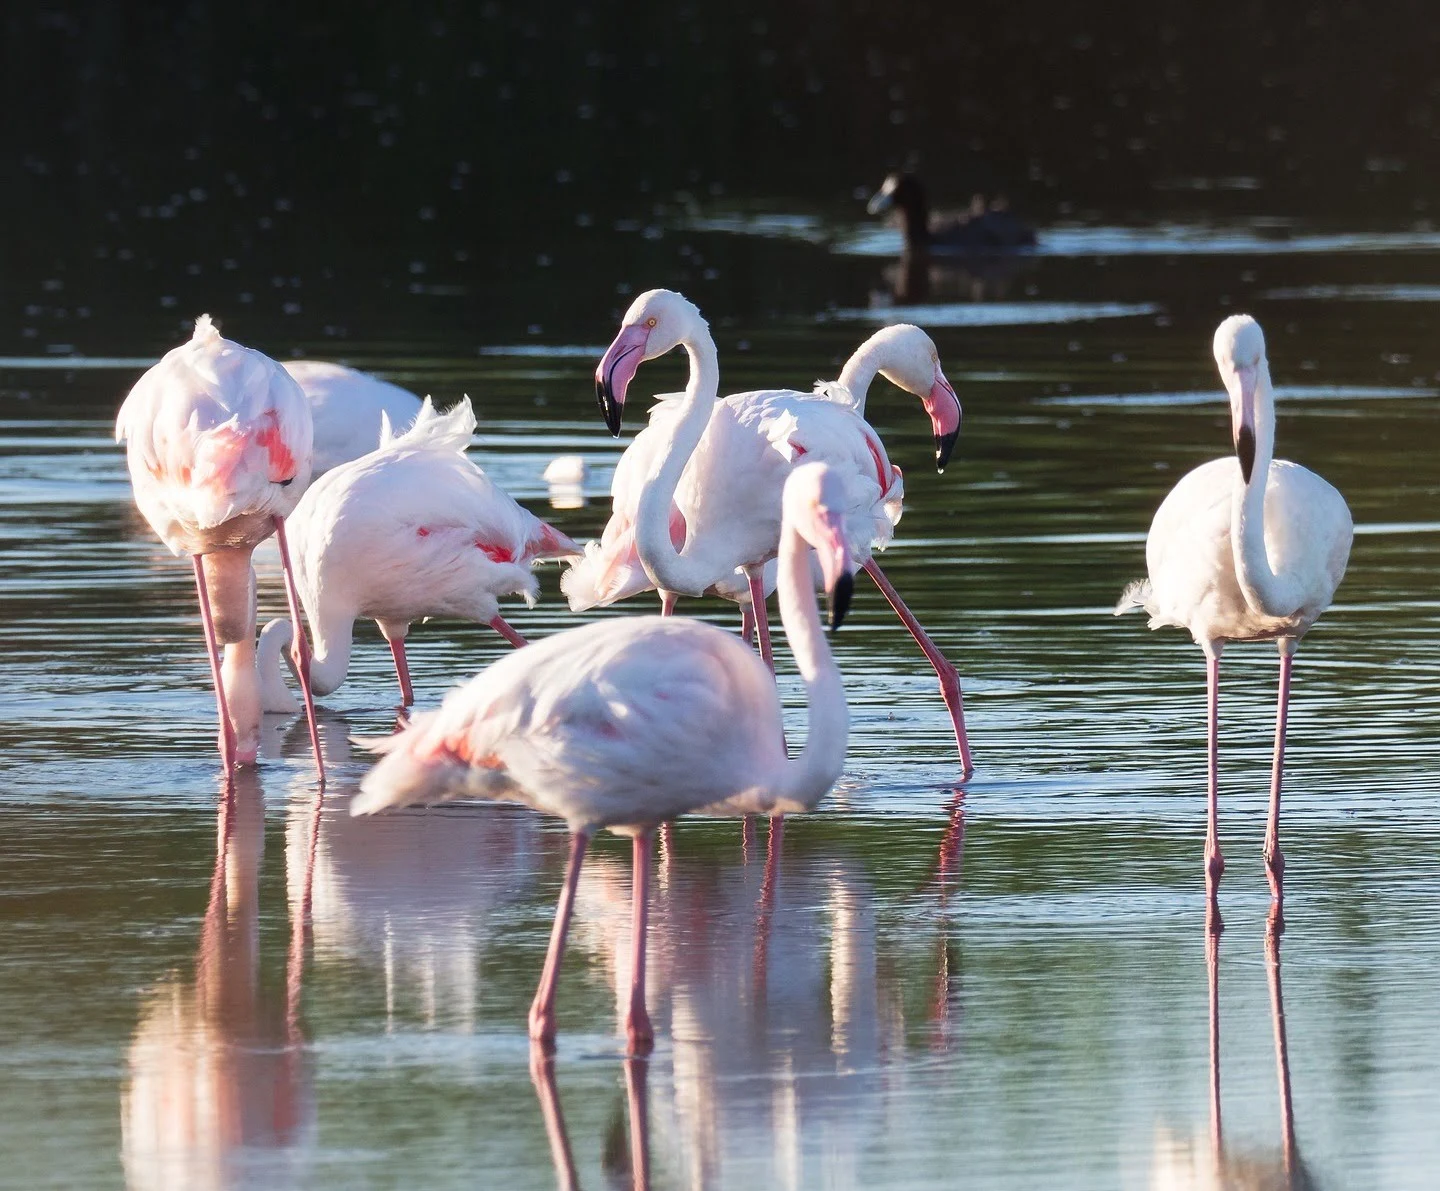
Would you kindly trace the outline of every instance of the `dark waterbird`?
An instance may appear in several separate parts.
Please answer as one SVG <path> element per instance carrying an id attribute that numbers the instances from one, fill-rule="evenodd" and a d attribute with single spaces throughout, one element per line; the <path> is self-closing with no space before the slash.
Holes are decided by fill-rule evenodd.
<path id="1" fill-rule="evenodd" d="M 932 215 L 924 186 L 913 173 L 893 172 L 886 177 L 879 191 L 868 201 L 867 210 L 871 215 L 882 215 L 894 211 L 899 213 L 907 254 L 963 254 L 1013 251 L 1033 247 L 1036 242 L 1034 228 L 1010 211 L 1004 198 L 987 199 L 982 195 L 973 196 L 969 209 L 959 215 Z"/>

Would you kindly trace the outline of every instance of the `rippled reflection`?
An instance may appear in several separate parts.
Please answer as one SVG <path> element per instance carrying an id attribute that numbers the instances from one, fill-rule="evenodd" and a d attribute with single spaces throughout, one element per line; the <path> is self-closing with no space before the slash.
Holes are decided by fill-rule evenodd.
<path id="1" fill-rule="evenodd" d="M 244 770 L 226 794 L 218 817 L 216 861 L 192 976 L 169 976 L 144 997 L 127 1058 L 128 1080 L 121 1098 L 122 1150 L 127 1184 L 135 1188 L 223 1188 L 237 1186 L 297 1187 L 303 1181 L 307 1152 L 317 1131 L 313 1073 L 299 1021 L 304 945 L 302 904 L 281 990 L 262 980 L 259 955 L 259 874 L 263 853 L 264 805 L 258 777 Z"/>

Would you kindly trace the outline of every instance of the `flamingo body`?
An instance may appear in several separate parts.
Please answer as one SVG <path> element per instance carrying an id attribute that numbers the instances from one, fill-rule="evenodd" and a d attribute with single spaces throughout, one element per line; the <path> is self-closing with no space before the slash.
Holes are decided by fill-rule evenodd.
<path id="1" fill-rule="evenodd" d="M 810 808 L 831 788 L 843 765 L 848 721 L 843 689 L 821 629 L 810 573 L 809 549 L 816 548 L 837 624 L 848 602 L 852 567 L 839 510 L 842 487 L 828 468 L 821 464 L 796 470 L 784 488 L 784 532 L 778 569 L 782 621 L 798 659 L 809 699 L 809 733 L 802 751 L 787 758 L 781 732 L 780 705 L 768 668 L 731 634 L 689 619 L 657 617 L 611 620 L 572 629 L 504 657 L 447 697 L 440 710 L 417 715 L 406 730 L 373 746 L 385 756 L 363 780 L 351 813 L 364 814 L 395 805 L 461 796 L 515 800 L 566 820 L 572 832 L 572 851 L 544 973 L 531 1014 L 531 1036 L 544 1047 L 553 1044 L 555 987 L 586 842 L 601 827 L 634 837 L 634 960 L 628 1028 L 632 1050 L 647 1050 L 653 1036 L 644 1004 L 644 946 L 651 835 L 656 825 L 686 811 L 789 813 Z"/>
<path id="2" fill-rule="evenodd" d="M 539 594 L 533 562 L 579 554 L 578 545 L 518 504 L 465 455 L 476 421 L 467 399 L 441 415 L 426 401 L 407 433 L 385 437 L 376 450 L 331 470 L 312 486 L 290 520 L 298 587 L 316 638 L 311 676 L 318 694 L 331 693 L 346 675 L 354 620 L 375 619 L 392 647 L 403 642 L 412 621 L 428 617 L 451 617 L 488 623 L 499 618 L 499 596 L 519 595 L 532 605 Z M 267 711 L 287 711 L 294 707 L 280 672 L 280 647 L 289 628 L 281 621 L 268 624 L 261 639 L 260 660 Z M 402 683 L 409 703 L 408 677 L 402 668 Z"/>
<path id="3" fill-rule="evenodd" d="M 377 449 L 385 419 L 396 432 L 410 428 L 422 405 L 421 398 L 399 386 L 363 372 L 336 363 L 308 360 L 285 361 L 283 368 L 296 381 L 309 404 L 313 421 L 313 474 L 316 478 L 339 465 Z"/>

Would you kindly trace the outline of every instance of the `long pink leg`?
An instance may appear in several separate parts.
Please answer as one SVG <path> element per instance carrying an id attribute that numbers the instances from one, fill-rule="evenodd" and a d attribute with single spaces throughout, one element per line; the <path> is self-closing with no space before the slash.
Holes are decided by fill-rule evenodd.
<path id="1" fill-rule="evenodd" d="M 741 606 L 742 616 L 742 622 L 740 634 L 745 644 L 753 646 L 755 629 L 755 621 L 751 606 L 747 604 Z"/>
<path id="2" fill-rule="evenodd" d="M 273 519 L 281 559 L 291 620 L 294 630 L 294 642 L 297 653 L 296 670 L 299 680 L 320 783 L 323 789 L 325 779 L 325 771 L 320 744 L 310 676 L 310 650 L 304 621 L 301 616 L 300 603 L 291 565 L 283 518 L 277 515 Z"/>
<path id="3" fill-rule="evenodd" d="M 773 674 L 776 670 L 772 652 L 763 582 L 763 572 L 747 567 L 746 574 L 760 655 Z"/>
<path id="4" fill-rule="evenodd" d="M 1279 815 L 1293 655 L 1282 649 L 1281 657 L 1274 754 L 1269 813 L 1264 848 L 1264 857 L 1273 899 L 1277 902 L 1283 901 L 1283 878 L 1285 863 L 1279 842 Z"/>
<path id="5" fill-rule="evenodd" d="M 528 641 L 498 614 L 488 622 L 489 626 L 502 636 L 513 646 L 517 648 L 525 646 Z"/>
<path id="6" fill-rule="evenodd" d="M 653 1047 L 654 1034 L 645 1005 L 645 988 L 646 950 L 652 835 L 649 830 L 636 834 L 633 843 L 632 899 L 632 957 L 630 1003 L 626 1021 L 629 1055 L 647 1055 Z"/>
<path id="7" fill-rule="evenodd" d="M 1219 671 L 1219 654 L 1207 653 L 1208 739 L 1208 818 L 1205 853 L 1207 896 L 1212 904 L 1216 901 L 1219 881 L 1224 869 L 1224 861 L 1218 840 L 1218 727 Z"/>
<path id="8" fill-rule="evenodd" d="M 406 658 L 404 638 L 397 638 L 387 640 L 392 654 L 402 695 L 402 705 L 408 707 L 414 704 L 414 694 Z"/>
<path id="9" fill-rule="evenodd" d="M 882 592 L 934 668 L 939 679 L 944 700 L 951 716 L 962 763 L 963 776 L 967 780 L 974 772 L 965 724 L 961 689 L 957 670 L 943 655 L 905 604 L 896 590 L 873 559 L 865 561 L 864 568 Z"/>
<path id="10" fill-rule="evenodd" d="M 674 614 L 675 608 L 678 601 L 678 594 L 669 592 L 661 592 L 661 616 L 670 616 Z"/>
<path id="11" fill-rule="evenodd" d="M 222 682 L 220 655 L 201 555 L 193 555 L 192 559 L 203 628 L 216 697 L 220 726 L 219 744 L 223 764 L 227 774 L 234 768 L 235 738 Z"/>
<path id="12" fill-rule="evenodd" d="M 556 990 L 581 867 L 589 838 L 587 831 L 572 833 L 564 886 L 561 891 L 542 977 L 529 1013 L 529 1034 L 546 1054 L 553 1052 L 556 1029 L 555 1012 Z"/>

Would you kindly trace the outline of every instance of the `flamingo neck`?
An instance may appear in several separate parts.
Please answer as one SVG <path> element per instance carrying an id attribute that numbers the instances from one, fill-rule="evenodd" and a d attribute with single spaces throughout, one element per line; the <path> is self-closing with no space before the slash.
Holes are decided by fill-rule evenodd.
<path id="1" fill-rule="evenodd" d="M 670 537 L 670 512 L 678 484 L 686 466 L 707 428 L 718 393 L 719 379 L 716 347 L 707 329 L 702 328 L 682 342 L 690 359 L 690 373 L 681 408 L 681 417 L 665 451 L 643 485 L 637 507 L 635 533 L 637 552 L 648 578 L 659 590 L 697 597 L 721 577 L 712 561 L 698 554 L 692 541 L 685 550 L 677 550 Z"/>
<path id="2" fill-rule="evenodd" d="M 880 362 L 877 358 L 874 343 L 868 342 L 857 349 L 846 362 L 838 379 L 838 383 L 847 390 L 853 399 L 855 412 L 863 418 L 869 389 L 880 367 Z"/>
<path id="3" fill-rule="evenodd" d="M 789 524 L 783 528 L 778 559 L 778 603 L 782 624 L 807 692 L 807 731 L 803 750 L 785 761 L 777 787 L 776 813 L 796 813 L 809 810 L 829 791 L 842 772 L 848 733 L 848 713 L 843 686 L 819 617 L 807 541 Z"/>
<path id="4" fill-rule="evenodd" d="M 1231 538 L 1236 577 L 1248 603 L 1267 616 L 1288 617 L 1298 610 L 1301 598 L 1289 576 L 1277 573 L 1272 567 L 1265 541 L 1265 498 L 1274 447 L 1275 421 L 1274 399 L 1267 363 L 1262 360 L 1256 390 L 1255 429 L 1255 455 L 1249 483 L 1241 479 L 1233 488 L 1231 511 Z"/>
<path id="5" fill-rule="evenodd" d="M 307 605 L 306 612 L 313 633 L 310 673 L 313 693 L 318 696 L 332 693 L 346 678 L 352 643 L 354 618 L 340 615 L 314 615 Z M 284 676 L 287 652 L 294 639 L 294 628 L 288 619 L 276 619 L 267 623 L 260 635 L 258 648 L 255 652 L 255 668 L 258 674 L 264 711 L 286 713 L 295 711 L 298 705 L 287 687 Z"/>

